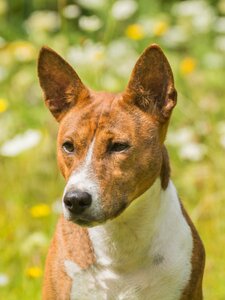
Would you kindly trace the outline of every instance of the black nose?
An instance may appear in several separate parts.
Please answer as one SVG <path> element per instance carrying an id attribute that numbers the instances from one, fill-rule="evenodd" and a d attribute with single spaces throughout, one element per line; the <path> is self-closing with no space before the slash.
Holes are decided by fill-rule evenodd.
<path id="1" fill-rule="evenodd" d="M 92 198 L 90 194 L 86 192 L 80 191 L 76 190 L 78 191 L 68 191 L 65 195 L 63 200 L 66 208 L 72 213 L 75 214 L 80 214 L 84 212 L 85 210 L 86 209 L 91 206 L 92 200 Z"/>

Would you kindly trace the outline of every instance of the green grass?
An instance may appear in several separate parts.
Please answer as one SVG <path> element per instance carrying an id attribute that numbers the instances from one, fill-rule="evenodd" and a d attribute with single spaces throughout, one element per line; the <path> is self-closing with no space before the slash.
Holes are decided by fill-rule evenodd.
<path id="1" fill-rule="evenodd" d="M 57 126 L 43 103 L 36 73 L 36 64 L 38 52 L 41 45 L 46 44 L 57 50 L 73 64 L 85 83 L 94 89 L 122 90 L 126 85 L 132 66 L 140 53 L 149 43 L 156 42 L 163 47 L 173 69 L 178 93 L 178 104 L 174 111 L 169 130 L 177 136 L 181 128 L 191 131 L 191 142 L 205 146 L 205 152 L 196 162 L 192 156 L 189 159 L 181 156 L 182 147 L 191 143 L 187 138 L 181 143 L 174 144 L 174 140 L 169 134 L 167 142 L 172 169 L 172 178 L 176 185 L 180 196 L 195 224 L 205 245 L 207 258 L 204 280 L 204 292 L 206 300 L 225 300 L 224 269 L 225 254 L 224 250 L 225 214 L 225 187 L 224 183 L 225 171 L 224 155 L 225 149 L 221 143 L 221 138 L 225 136 L 225 126 L 222 125 L 225 118 L 224 52 L 217 45 L 217 39 L 224 35 L 215 31 L 213 22 L 204 32 L 196 30 L 191 22 L 191 17 L 186 18 L 173 13 L 172 6 L 176 1 L 166 3 L 143 0 L 139 2 L 138 10 L 128 19 L 122 21 L 114 20 L 108 13 L 113 2 L 109 0 L 107 9 L 92 9 L 81 7 L 81 15 L 89 15 L 96 14 L 102 22 L 102 28 L 94 32 L 88 32 L 79 27 L 77 19 L 69 20 L 63 17 L 62 26 L 58 27 L 53 23 L 53 29 L 35 29 L 25 30 L 24 23 L 32 13 L 32 7 L 13 6 L 1 16 L 0 36 L 6 41 L 0 45 L 0 97 L 9 107 L 0 113 L 0 147 L 17 134 L 32 128 L 40 131 L 42 136 L 38 145 L 14 157 L 0 156 L 0 247 L 1 251 L 0 272 L 8 277 L 8 283 L 0 287 L 0 298 L 12 300 L 23 299 L 40 299 L 42 274 L 28 275 L 28 269 L 35 266 L 43 270 L 49 242 L 53 234 L 58 215 L 55 208 L 63 192 L 64 182 L 57 167 L 55 150 Z M 174 44 L 171 48 L 165 41 L 166 32 L 161 35 L 147 32 L 158 22 L 166 22 L 167 31 L 176 26 L 183 29 L 188 39 L 183 43 Z M 144 27 L 144 36 L 139 41 L 125 35 L 128 25 L 137 23 Z M 34 217 L 31 212 L 32 208 L 44 202 L 50 209 L 50 213 L 40 217 Z M 181 72 L 181 66 L 189 56 L 194 64 L 191 72 Z M 46 5 L 38 0 L 33 9 L 57 9 L 50 0 Z M 215 4 L 206 6 L 214 13 L 216 21 L 221 13 Z M 122 50 L 117 53 L 110 51 L 115 41 L 122 43 Z M 79 49 L 71 49 L 72 46 L 81 47 L 83 55 L 80 61 L 76 56 Z M 145 22 L 154 19 L 153 23 L 146 28 Z M 40 17 L 39 27 L 47 19 Z M 96 43 L 101 43 L 101 47 L 95 50 Z M 124 46 L 126 54 L 120 56 Z M 120 66 L 125 64 L 125 70 Z M 21 50 L 21 43 L 25 50 Z"/>

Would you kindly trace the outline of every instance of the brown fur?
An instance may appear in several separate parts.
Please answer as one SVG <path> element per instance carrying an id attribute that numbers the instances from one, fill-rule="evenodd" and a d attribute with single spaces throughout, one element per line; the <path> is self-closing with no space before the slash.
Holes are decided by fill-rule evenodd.
<path id="1" fill-rule="evenodd" d="M 181 300 L 202 300 L 203 298 L 202 287 L 202 282 L 205 264 L 205 250 L 201 240 L 196 229 L 193 224 L 191 220 L 183 206 L 184 205 L 181 205 L 182 211 L 185 218 L 192 231 L 193 242 L 192 265 L 192 271 L 191 275 L 190 280 L 183 293 Z"/>
<path id="2" fill-rule="evenodd" d="M 38 71 L 40 81 L 40 84 L 44 92 L 44 96 L 46 104 L 49 109 L 55 118 L 59 121 L 63 116 L 72 106 L 76 104 L 79 99 L 84 97 L 88 93 L 86 88 L 83 84 L 78 76 L 72 67 L 54 51 L 47 47 L 43 47 L 40 52 L 39 56 Z"/>
<path id="3" fill-rule="evenodd" d="M 73 261 L 79 266 L 83 269 L 86 269 L 95 262 L 95 258 L 92 246 L 89 237 L 87 230 L 73 223 L 66 221 L 62 216 L 58 223 L 54 237 L 51 243 L 51 246 L 47 257 L 46 264 L 45 276 L 44 283 L 45 281 L 45 286 L 43 290 L 43 299 L 51 300 L 68 300 L 70 292 L 71 286 L 71 281 L 65 272 L 64 260 L 69 260 Z"/>
<path id="4" fill-rule="evenodd" d="M 168 156 L 164 143 L 171 113 L 176 103 L 176 94 L 172 72 L 168 62 L 161 49 L 157 45 L 152 45 L 144 51 L 135 66 L 125 92 L 120 94 L 101 92 L 95 92 L 87 89 L 71 66 L 52 50 L 46 47 L 41 50 L 39 58 L 38 71 L 41 86 L 43 90 L 46 105 L 60 124 L 57 144 L 58 162 L 61 171 L 66 180 L 82 163 L 93 140 L 95 140 L 93 152 L 92 167 L 96 179 L 100 186 L 101 203 L 103 214 L 96 219 L 88 215 L 89 226 L 96 222 L 100 223 L 116 217 L 124 211 L 127 206 L 150 187 L 160 175 L 162 188 L 166 190 L 170 176 L 170 169 Z M 69 299 L 69 295 L 71 283 L 64 270 L 64 261 L 68 259 L 73 261 L 83 269 L 87 268 L 95 262 L 95 255 L 86 229 L 67 221 L 62 217 L 59 222 L 47 257 L 43 294 L 43 299 Z M 204 265 L 204 251 L 200 239 L 189 218 L 184 211 L 184 215 L 192 231 L 194 245 L 192 261 L 193 268 L 189 284 L 183 292 L 181 300 L 202 300 L 201 288 Z M 110 152 L 110 145 L 116 142 L 126 142 L 131 146 L 124 152 L 115 154 Z M 75 153 L 68 155 L 63 151 L 62 146 L 65 141 L 71 141 L 75 148 Z"/>

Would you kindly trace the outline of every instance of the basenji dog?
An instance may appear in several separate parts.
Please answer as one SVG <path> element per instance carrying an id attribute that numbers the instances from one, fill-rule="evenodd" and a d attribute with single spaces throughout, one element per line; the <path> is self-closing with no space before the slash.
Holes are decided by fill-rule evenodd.
<path id="1" fill-rule="evenodd" d="M 125 91 L 121 93 L 97 92 L 85 87 L 75 71 L 62 57 L 47 47 L 41 48 L 38 64 L 38 74 L 47 107 L 59 123 L 57 154 L 59 167 L 66 181 L 62 202 L 63 210 L 47 258 L 42 299 L 53 300 L 197 300 L 202 299 L 202 281 L 205 257 L 204 248 L 196 230 L 178 198 L 176 190 L 170 178 L 170 167 L 167 152 L 164 143 L 171 113 L 176 104 L 177 95 L 171 68 L 164 54 L 158 45 L 153 44 L 146 49 L 136 63 Z"/>

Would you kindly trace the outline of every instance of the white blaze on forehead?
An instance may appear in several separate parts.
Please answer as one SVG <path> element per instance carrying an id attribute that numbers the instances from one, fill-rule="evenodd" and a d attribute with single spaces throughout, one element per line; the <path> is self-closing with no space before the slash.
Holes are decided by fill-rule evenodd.
<path id="1" fill-rule="evenodd" d="M 90 192 L 90 194 L 93 192 L 97 192 L 96 189 L 96 183 L 95 183 L 93 171 L 91 166 L 93 153 L 94 145 L 95 140 L 93 140 L 88 150 L 85 160 L 77 170 L 73 172 L 68 181 L 65 190 L 65 192 L 69 190 L 70 188 L 75 187 L 75 188 L 83 191 Z"/>
<path id="2" fill-rule="evenodd" d="M 94 139 L 91 144 L 88 150 L 87 155 L 85 161 L 85 163 L 83 164 L 87 165 L 87 166 L 91 164 L 93 154 L 94 146 L 95 139 Z"/>
<path id="3" fill-rule="evenodd" d="M 68 181 L 64 190 L 63 198 L 68 191 L 73 189 L 83 191 L 89 193 L 92 197 L 92 203 L 91 207 L 86 210 L 90 212 L 93 216 L 97 216 L 102 215 L 101 200 L 100 202 L 99 195 L 99 186 L 95 176 L 94 171 L 92 167 L 92 162 L 93 154 L 95 139 L 91 142 L 91 143 L 84 161 L 77 170 L 73 171 Z M 69 218 L 69 213 L 65 207 L 63 202 L 64 217 Z"/>

